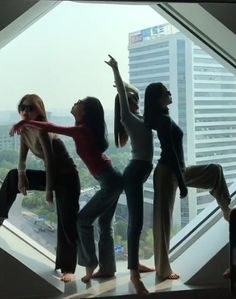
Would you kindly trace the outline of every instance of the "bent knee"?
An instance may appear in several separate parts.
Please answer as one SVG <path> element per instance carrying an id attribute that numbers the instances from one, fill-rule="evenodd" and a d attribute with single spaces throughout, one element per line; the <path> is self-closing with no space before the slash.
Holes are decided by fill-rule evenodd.
<path id="1" fill-rule="evenodd" d="M 12 176 L 18 175 L 18 170 L 16 168 L 14 169 L 8 170 L 10 171 L 6 174 Z"/>
<path id="2" fill-rule="evenodd" d="M 11 179 L 18 180 L 18 170 L 16 169 L 12 169 L 7 173 L 6 178 L 6 179 L 10 180 L 9 179 L 13 180 Z"/>

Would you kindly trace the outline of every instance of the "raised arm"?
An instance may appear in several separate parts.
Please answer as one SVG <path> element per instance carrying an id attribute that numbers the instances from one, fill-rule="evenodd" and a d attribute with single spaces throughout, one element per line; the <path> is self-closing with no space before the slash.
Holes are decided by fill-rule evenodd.
<path id="1" fill-rule="evenodd" d="M 71 127 L 60 126 L 49 122 L 35 121 L 32 120 L 28 121 L 23 120 L 15 124 L 10 131 L 10 135 L 12 135 L 15 133 L 19 133 L 22 129 L 24 127 L 30 127 L 39 128 L 45 130 L 46 132 L 50 132 L 64 135 L 72 137 L 78 132 L 78 127 L 75 126 Z"/>
<path id="2" fill-rule="evenodd" d="M 120 102 L 121 110 L 121 119 L 124 120 L 130 116 L 131 115 L 131 111 L 130 111 L 128 99 L 125 87 L 120 74 L 116 60 L 110 55 L 109 54 L 110 60 L 108 61 L 104 61 L 112 68 L 113 72 L 115 81 L 115 83 L 118 93 Z"/>

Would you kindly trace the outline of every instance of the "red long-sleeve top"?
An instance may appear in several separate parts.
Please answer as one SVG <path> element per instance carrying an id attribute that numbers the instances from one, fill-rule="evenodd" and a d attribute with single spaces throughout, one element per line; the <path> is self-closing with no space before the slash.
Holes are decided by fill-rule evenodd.
<path id="1" fill-rule="evenodd" d="M 95 176 L 102 174 L 107 168 L 111 166 L 111 161 L 109 157 L 102 153 L 98 150 L 92 133 L 88 128 L 82 125 L 75 126 L 71 127 L 59 126 L 52 123 L 46 122 L 32 121 L 27 122 L 27 123 L 39 128 L 43 129 L 48 132 L 51 132 L 68 136 L 72 137 L 75 143 L 77 153 L 86 165 L 91 174 Z"/>

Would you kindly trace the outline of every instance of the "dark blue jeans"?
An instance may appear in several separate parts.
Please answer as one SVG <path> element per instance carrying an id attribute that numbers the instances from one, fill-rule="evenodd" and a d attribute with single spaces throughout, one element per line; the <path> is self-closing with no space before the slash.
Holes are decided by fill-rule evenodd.
<path id="1" fill-rule="evenodd" d="M 122 175 L 112 167 L 109 167 L 105 172 L 94 178 L 99 182 L 100 188 L 85 206 L 81 210 L 78 216 L 77 225 L 79 237 L 78 250 L 78 264 L 82 266 L 89 267 L 99 265 L 101 271 L 108 273 L 114 273 L 116 270 L 114 246 L 113 233 L 113 226 L 112 222 L 119 197 L 123 189 L 123 182 Z M 96 219 L 98 219 L 99 232 L 98 253 L 98 259 L 96 253 L 94 235 L 93 224 Z"/>
<path id="2" fill-rule="evenodd" d="M 142 229 L 143 225 L 143 185 L 149 176 L 152 170 L 152 166 L 151 162 L 139 160 L 131 160 L 127 167 L 125 168 L 123 176 L 124 180 L 124 187 L 127 199 L 127 203 L 129 216 L 128 227 L 128 269 L 138 270 L 139 260 L 138 256 L 139 254 L 139 242 Z"/>

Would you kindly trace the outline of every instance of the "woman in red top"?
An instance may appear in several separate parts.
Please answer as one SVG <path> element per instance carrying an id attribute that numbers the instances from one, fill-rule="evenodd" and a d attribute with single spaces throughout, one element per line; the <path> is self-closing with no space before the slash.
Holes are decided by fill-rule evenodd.
<path id="1" fill-rule="evenodd" d="M 78 216 L 78 231 L 80 240 L 78 246 L 78 264 L 86 267 L 86 275 L 82 279 L 83 282 L 88 282 L 91 277 L 113 277 L 116 270 L 115 260 L 112 221 L 119 196 L 123 189 L 122 175 L 114 169 L 110 160 L 104 153 L 108 146 L 104 116 L 104 111 L 99 99 L 92 97 L 88 97 L 84 99 L 77 101 L 72 108 L 71 112 L 75 119 L 75 126 L 71 127 L 64 127 L 49 123 L 34 121 L 22 121 L 18 123 L 13 127 L 12 132 L 20 131 L 23 126 L 33 126 L 52 132 L 69 136 L 74 139 L 77 153 L 84 162 L 91 173 L 99 183 L 100 189 L 91 199 L 80 212 Z M 96 255 L 93 227 L 93 223 L 98 218 L 99 229 L 98 259 Z M 99 271 L 93 276 L 93 273 L 99 263 Z"/>

